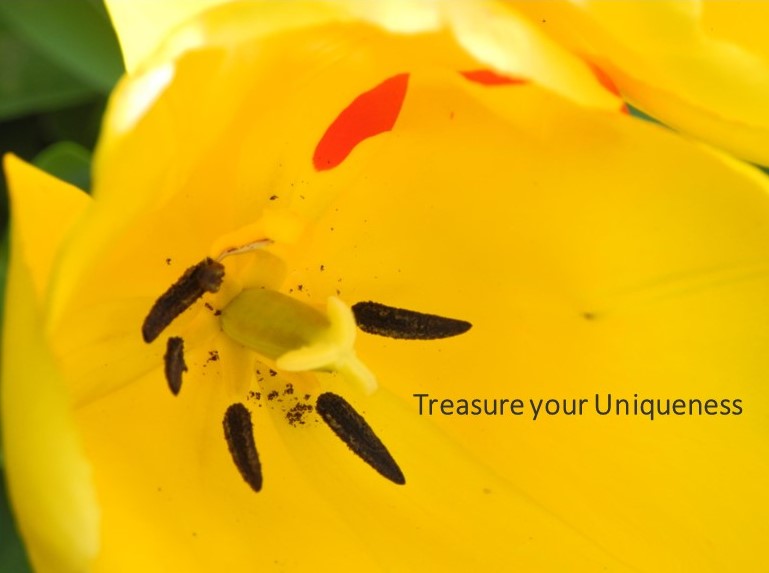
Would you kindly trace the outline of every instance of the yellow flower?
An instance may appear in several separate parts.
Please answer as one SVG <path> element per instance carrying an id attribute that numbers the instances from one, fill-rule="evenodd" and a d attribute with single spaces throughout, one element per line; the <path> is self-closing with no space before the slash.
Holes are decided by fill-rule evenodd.
<path id="1" fill-rule="evenodd" d="M 654 1 L 559 0 L 544 2 L 525 0 L 507 0 L 506 4 L 517 13 L 525 15 L 543 31 L 585 58 L 636 107 L 676 129 L 723 148 L 744 159 L 769 166 L 769 110 L 765 104 L 769 97 L 769 40 L 765 31 L 765 23 L 769 18 L 769 3 L 752 1 L 692 0 Z"/>
<path id="2" fill-rule="evenodd" d="M 497 4 L 407 4 L 418 11 L 364 17 L 344 5 L 234 2 L 197 14 L 135 66 L 113 96 L 96 160 L 94 193 L 91 199 L 10 156 L 5 160 L 12 194 L 13 240 L 4 341 L 3 432 L 11 498 L 37 572 L 322 570 L 751 571 L 766 535 L 768 443 L 765 347 L 769 339 L 769 200 L 767 179 L 751 168 L 624 115 L 588 68 L 522 21 L 491 19 Z M 393 307 L 455 319 L 453 337 L 417 341 L 397 337 Z M 350 420 L 358 424 L 350 443 L 370 438 L 334 395 L 343 398 L 370 426 L 402 474 L 379 451 L 357 456 L 338 438 Z M 651 400 L 683 400 L 682 413 L 633 414 L 634 395 L 645 412 Z M 609 396 L 628 400 L 628 415 L 604 414 Z M 406 330 L 429 319 L 405 313 Z M 473 399 L 491 413 L 471 414 Z M 183 359 L 168 338 L 184 341 Z"/>

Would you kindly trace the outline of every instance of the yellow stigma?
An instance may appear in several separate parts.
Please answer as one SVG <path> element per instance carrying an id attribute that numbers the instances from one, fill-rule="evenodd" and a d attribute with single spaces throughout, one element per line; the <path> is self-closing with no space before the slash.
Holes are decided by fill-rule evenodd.
<path id="1" fill-rule="evenodd" d="M 274 360 L 277 368 L 286 371 L 316 371 L 337 372 L 359 384 L 366 393 L 372 393 L 378 386 L 375 377 L 354 353 L 356 326 L 352 310 L 336 297 L 329 297 L 325 313 L 301 301 L 273 290 L 259 288 L 242 290 L 223 310 L 220 318 L 224 332 L 234 340 L 268 358 Z"/>

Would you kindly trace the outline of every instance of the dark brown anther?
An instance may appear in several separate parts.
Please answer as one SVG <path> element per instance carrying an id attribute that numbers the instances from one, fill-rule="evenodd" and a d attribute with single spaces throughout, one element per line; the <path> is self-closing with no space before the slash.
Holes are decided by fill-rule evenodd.
<path id="1" fill-rule="evenodd" d="M 353 452 L 384 477 L 398 485 L 405 485 L 405 477 L 397 464 L 387 449 L 361 415 L 342 397 L 327 391 L 319 396 L 316 403 L 316 410 L 324 421 L 331 429 Z"/>
<path id="2" fill-rule="evenodd" d="M 241 403 L 235 403 L 228 407 L 223 422 L 225 438 L 233 461 L 246 483 L 257 493 L 262 489 L 262 474 L 261 467 L 253 436 L 253 429 L 250 411 Z"/>
<path id="3" fill-rule="evenodd" d="M 166 353 L 164 357 L 164 364 L 165 376 L 169 387 L 174 396 L 178 395 L 182 385 L 182 374 L 188 370 L 184 360 L 184 342 L 182 338 L 178 337 L 170 337 L 167 342 L 167 346 Z"/>
<path id="4" fill-rule="evenodd" d="M 465 333 L 473 326 L 466 321 L 438 316 L 384 305 L 379 303 L 369 301 L 353 304 L 352 309 L 358 327 L 365 332 L 377 335 L 398 339 L 419 339 L 423 340 L 447 338 Z"/>
<path id="5" fill-rule="evenodd" d="M 177 317 L 207 292 L 215 293 L 219 290 L 224 276 L 224 265 L 210 258 L 206 259 L 187 269 L 181 277 L 164 293 L 157 300 L 152 307 L 143 324 L 142 329 L 143 338 L 146 343 L 150 343 L 155 340 L 164 329 Z"/>

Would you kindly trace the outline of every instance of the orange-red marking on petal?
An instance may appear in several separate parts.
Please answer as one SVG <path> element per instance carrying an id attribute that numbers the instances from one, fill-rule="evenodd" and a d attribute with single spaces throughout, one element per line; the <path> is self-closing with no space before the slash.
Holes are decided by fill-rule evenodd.
<path id="1" fill-rule="evenodd" d="M 481 70 L 461 71 L 460 74 L 468 80 L 484 85 L 490 86 L 526 84 L 529 80 L 522 78 L 517 78 L 505 75 L 486 69 L 479 69 Z"/>
<path id="2" fill-rule="evenodd" d="M 592 62 L 585 60 L 585 61 L 598 81 L 607 91 L 620 98 L 622 97 L 621 93 L 611 76 L 601 68 Z M 622 114 L 630 115 L 629 109 L 623 100 L 619 110 Z"/>
<path id="3" fill-rule="evenodd" d="M 616 96 L 621 97 L 621 93 L 613 80 L 608 73 L 598 66 L 590 61 L 586 61 L 587 64 L 600 84 L 609 92 Z"/>
<path id="4" fill-rule="evenodd" d="M 352 151 L 361 141 L 392 129 L 399 115 L 406 93 L 409 75 L 404 73 L 389 78 L 370 90 L 360 94 L 336 117 L 319 141 L 313 155 L 313 164 L 316 170 L 320 171 L 332 169 L 342 163 Z"/>

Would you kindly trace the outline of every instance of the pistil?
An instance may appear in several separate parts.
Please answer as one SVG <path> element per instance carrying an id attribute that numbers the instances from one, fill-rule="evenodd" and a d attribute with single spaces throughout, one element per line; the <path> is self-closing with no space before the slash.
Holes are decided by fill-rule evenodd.
<path id="1" fill-rule="evenodd" d="M 234 340 L 273 361 L 278 369 L 292 372 L 311 371 L 337 372 L 360 385 L 368 394 L 377 388 L 375 377 L 357 357 L 354 351 L 356 328 L 355 319 L 351 310 L 338 297 L 330 297 L 324 312 L 306 303 L 277 291 L 260 289 L 245 289 L 228 303 L 222 311 L 220 318 L 224 332 Z"/>

